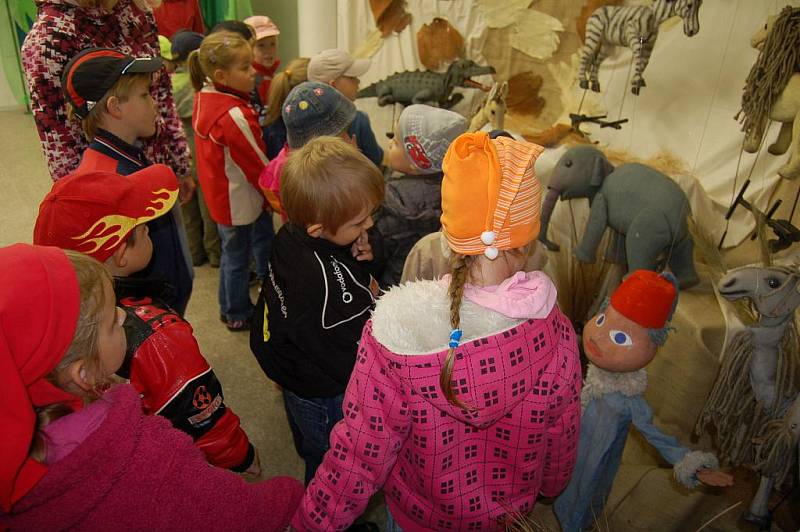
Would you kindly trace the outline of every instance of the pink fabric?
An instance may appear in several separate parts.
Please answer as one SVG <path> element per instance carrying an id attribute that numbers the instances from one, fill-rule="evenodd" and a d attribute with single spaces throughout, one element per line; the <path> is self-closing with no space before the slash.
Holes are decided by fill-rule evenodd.
<path id="1" fill-rule="evenodd" d="M 251 485 L 232 472 L 209 466 L 189 436 L 173 428 L 167 420 L 159 416 L 142 415 L 140 397 L 130 385 L 119 385 L 104 395 L 111 404 L 106 418 L 97 429 L 67 456 L 49 467 L 47 473 L 29 493 L 13 506 L 11 515 L 0 512 L 0 529 L 6 526 L 13 530 L 243 530 L 251 531 L 284 530 L 297 506 L 303 490 L 302 484 L 294 479 L 278 477 Z"/>
<path id="2" fill-rule="evenodd" d="M 42 431 L 45 444 L 45 463 L 51 465 L 61 460 L 81 444 L 91 434 L 96 430 L 105 419 L 111 406 L 110 402 L 106 399 L 101 398 L 74 413 L 58 419 L 46 426 Z"/>
<path id="3" fill-rule="evenodd" d="M 280 151 L 277 156 L 270 161 L 261 173 L 259 177 L 259 185 L 273 209 L 280 213 L 284 222 L 288 220 L 280 203 L 280 178 L 282 170 L 286 163 L 289 153 L 288 145 L 285 145 Z"/>
<path id="4" fill-rule="evenodd" d="M 67 119 L 67 106 L 62 92 L 61 78 L 65 65 L 78 52 L 91 47 L 108 47 L 136 57 L 159 57 L 160 51 L 153 14 L 143 12 L 130 0 L 120 0 L 110 12 L 102 8 L 82 8 L 67 0 L 43 0 L 38 3 L 38 16 L 22 45 L 21 56 L 31 100 L 31 107 L 52 178 L 59 179 L 76 169 L 88 144 L 82 133 L 79 121 Z M 173 101 L 170 76 L 162 69 L 153 74 L 152 92 L 159 109 L 156 136 L 144 141 L 145 152 L 152 163 L 162 163 L 170 166 L 179 177 L 190 175 L 190 155 L 185 133 Z"/>
<path id="5" fill-rule="evenodd" d="M 499 285 L 482 287 L 466 284 L 464 290 L 464 296 L 469 300 L 481 306 L 488 308 L 508 317 L 520 319 L 529 318 L 541 319 L 547 317 L 556 303 L 557 297 L 557 290 L 551 279 L 544 273 L 539 271 L 525 272 L 520 271 L 504 281 Z M 450 276 L 446 275 L 443 279 L 448 283 Z"/>
<path id="6" fill-rule="evenodd" d="M 495 335 L 458 347 L 453 378 L 460 401 L 478 408 L 472 412 L 452 406 L 441 393 L 438 377 L 447 352 L 404 356 L 393 353 L 373 338 L 371 321 L 366 324 L 343 405 L 344 418 L 331 433 L 331 448 L 308 488 L 292 524 L 298 530 L 342 530 L 363 512 L 371 495 L 383 487 L 391 513 L 403 530 L 499 530 L 508 512 L 530 512 L 538 495 L 555 496 L 566 486 L 575 463 L 579 425 L 581 373 L 575 335 L 570 323 L 555 306 L 545 320 L 530 320 Z"/>

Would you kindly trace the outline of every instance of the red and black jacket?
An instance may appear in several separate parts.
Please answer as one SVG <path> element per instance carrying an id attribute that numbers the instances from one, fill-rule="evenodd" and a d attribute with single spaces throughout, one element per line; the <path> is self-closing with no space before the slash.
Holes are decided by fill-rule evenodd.
<path id="1" fill-rule="evenodd" d="M 190 435 L 211 464 L 238 472 L 245 471 L 254 461 L 254 449 L 240 425 L 238 416 L 225 405 L 222 387 L 213 370 L 201 353 L 190 324 L 159 300 L 141 294 L 146 293 L 157 296 L 152 283 L 144 283 L 140 280 L 119 278 L 114 281 L 119 304 L 127 313 L 124 325 L 127 341 L 126 359 L 117 374 L 130 380 L 135 389 L 142 395 L 142 404 L 145 414 L 158 414 L 170 420 L 174 427 Z"/>

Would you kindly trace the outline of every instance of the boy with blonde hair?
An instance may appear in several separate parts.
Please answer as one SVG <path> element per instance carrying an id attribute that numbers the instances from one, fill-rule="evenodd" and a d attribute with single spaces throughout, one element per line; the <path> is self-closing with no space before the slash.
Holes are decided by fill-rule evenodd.
<path id="1" fill-rule="evenodd" d="M 289 220 L 276 235 L 266 277 L 252 321 L 251 348 L 265 373 L 283 388 L 285 406 L 289 420 L 294 426 L 295 444 L 306 464 L 306 480 L 310 480 L 328 448 L 328 436 L 334 424 L 342 418 L 342 397 L 355 362 L 358 340 L 378 294 L 377 283 L 367 269 L 373 255 L 365 233 L 372 225 L 371 213 L 382 201 L 384 191 L 382 175 L 364 155 L 341 138 L 323 136 L 313 139 L 290 155 L 282 173 L 281 198 Z"/>
<path id="2" fill-rule="evenodd" d="M 64 70 L 62 85 L 71 114 L 79 118 L 85 135 L 90 142 L 75 173 L 82 174 L 98 171 L 129 175 L 151 165 L 139 142 L 156 134 L 156 123 L 158 110 L 151 94 L 151 75 L 162 67 L 162 59 L 150 57 L 135 58 L 109 48 L 90 48 L 81 52 L 71 59 Z M 191 294 L 193 270 L 178 206 L 165 216 L 147 223 L 154 249 L 152 261 L 138 276 L 166 283 L 169 288 L 162 299 L 182 316 L 185 312 Z M 180 182 L 190 197 L 193 190 L 193 182 L 190 177 Z"/>

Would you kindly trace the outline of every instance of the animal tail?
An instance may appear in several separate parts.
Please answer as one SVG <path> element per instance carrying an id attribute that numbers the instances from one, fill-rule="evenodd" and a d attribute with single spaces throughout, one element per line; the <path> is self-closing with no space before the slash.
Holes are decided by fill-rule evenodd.
<path id="1" fill-rule="evenodd" d="M 376 84 L 373 84 L 360 90 L 357 94 L 357 98 L 372 97 L 377 97 L 377 93 Z"/>

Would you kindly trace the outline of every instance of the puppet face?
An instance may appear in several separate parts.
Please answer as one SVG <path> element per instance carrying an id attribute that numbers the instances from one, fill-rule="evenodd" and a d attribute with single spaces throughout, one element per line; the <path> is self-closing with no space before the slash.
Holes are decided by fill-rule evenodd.
<path id="1" fill-rule="evenodd" d="M 646 366 L 654 357 L 658 346 L 652 342 L 648 334 L 648 329 L 625 317 L 610 305 L 602 312 L 597 314 L 586 323 L 583 333 L 583 344 L 586 355 L 593 364 L 602 369 L 614 372 L 629 372 L 638 370 Z"/>

